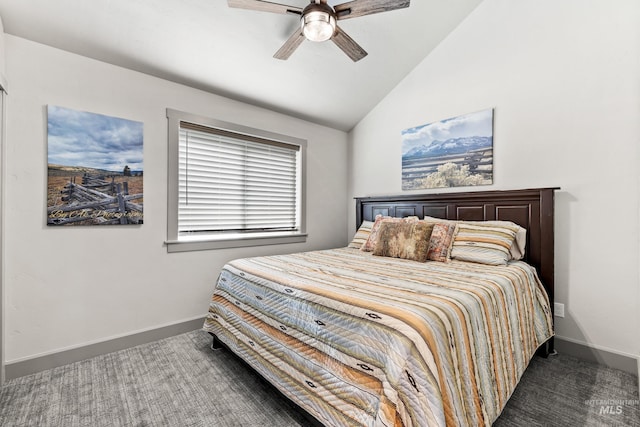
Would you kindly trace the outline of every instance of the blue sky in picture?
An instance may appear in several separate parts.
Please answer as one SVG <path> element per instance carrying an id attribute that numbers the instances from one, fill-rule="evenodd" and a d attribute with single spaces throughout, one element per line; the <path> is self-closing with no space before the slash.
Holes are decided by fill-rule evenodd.
<path id="1" fill-rule="evenodd" d="M 454 141 L 473 138 L 492 137 L 493 127 L 493 109 L 488 109 L 482 111 L 471 113 L 440 121 L 410 128 L 402 131 L 402 156 L 409 155 L 428 152 L 433 150 L 437 147 L 444 149 L 448 144 L 443 144 L 450 140 L 452 146 Z"/>
<path id="2" fill-rule="evenodd" d="M 57 165 L 70 166 L 79 166 L 100 169 L 121 173 L 126 165 L 133 171 L 143 171 L 143 123 L 105 115 L 75 110 L 57 106 L 48 106 L 47 112 L 48 116 L 48 163 Z"/>

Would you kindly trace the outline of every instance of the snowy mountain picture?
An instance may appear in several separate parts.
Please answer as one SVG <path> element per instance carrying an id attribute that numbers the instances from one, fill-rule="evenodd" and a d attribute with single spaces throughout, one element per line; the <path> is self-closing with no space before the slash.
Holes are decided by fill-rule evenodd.
<path id="1" fill-rule="evenodd" d="M 493 166 L 493 110 L 489 109 L 407 129 L 402 132 L 402 190 L 483 185 L 492 184 Z"/>

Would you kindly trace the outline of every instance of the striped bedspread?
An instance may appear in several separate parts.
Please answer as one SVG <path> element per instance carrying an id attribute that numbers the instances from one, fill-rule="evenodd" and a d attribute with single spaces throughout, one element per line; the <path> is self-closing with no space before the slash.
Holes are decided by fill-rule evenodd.
<path id="1" fill-rule="evenodd" d="M 430 262 L 425 263 L 377 256 L 355 249 L 342 248 L 286 255 L 240 259 L 228 263 L 220 274 L 204 327 L 245 360 L 287 396 L 327 426 L 489 426 L 498 417 L 537 348 L 553 335 L 549 301 L 532 267 L 522 262 L 512 262 L 506 266 L 492 266 L 456 261 L 450 263 Z"/>

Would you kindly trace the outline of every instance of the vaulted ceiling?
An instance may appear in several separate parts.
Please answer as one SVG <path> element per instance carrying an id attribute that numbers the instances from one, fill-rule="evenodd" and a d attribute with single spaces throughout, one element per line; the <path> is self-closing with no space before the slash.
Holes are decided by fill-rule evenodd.
<path id="1" fill-rule="evenodd" d="M 368 52 L 368 56 L 354 63 L 332 42 L 317 43 L 306 41 L 285 61 L 274 59 L 273 55 L 300 24 L 296 16 L 229 8 L 225 0 L 0 0 L 0 12 L 6 33 L 116 65 L 131 69 L 346 131 L 350 130 L 475 8 L 482 0 L 413 0 L 408 8 L 340 21 L 338 25 Z M 270 0 L 299 7 L 307 6 L 308 0 Z M 333 6 L 346 0 L 327 1 Z"/>

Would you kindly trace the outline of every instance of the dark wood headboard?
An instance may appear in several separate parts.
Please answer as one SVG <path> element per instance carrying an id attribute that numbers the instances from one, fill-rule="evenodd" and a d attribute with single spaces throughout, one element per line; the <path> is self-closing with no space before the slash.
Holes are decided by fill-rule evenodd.
<path id="1" fill-rule="evenodd" d="M 554 191 L 559 188 L 539 188 L 537 189 L 421 194 L 356 198 L 356 230 L 363 220 L 374 221 L 377 214 L 395 217 L 417 216 L 421 218 L 429 216 L 452 220 L 468 220 L 472 221 L 495 220 L 507 220 L 518 224 L 527 230 L 527 243 L 525 255 L 525 261 L 536 268 L 539 276 L 548 293 L 553 309 L 554 293 Z"/>

